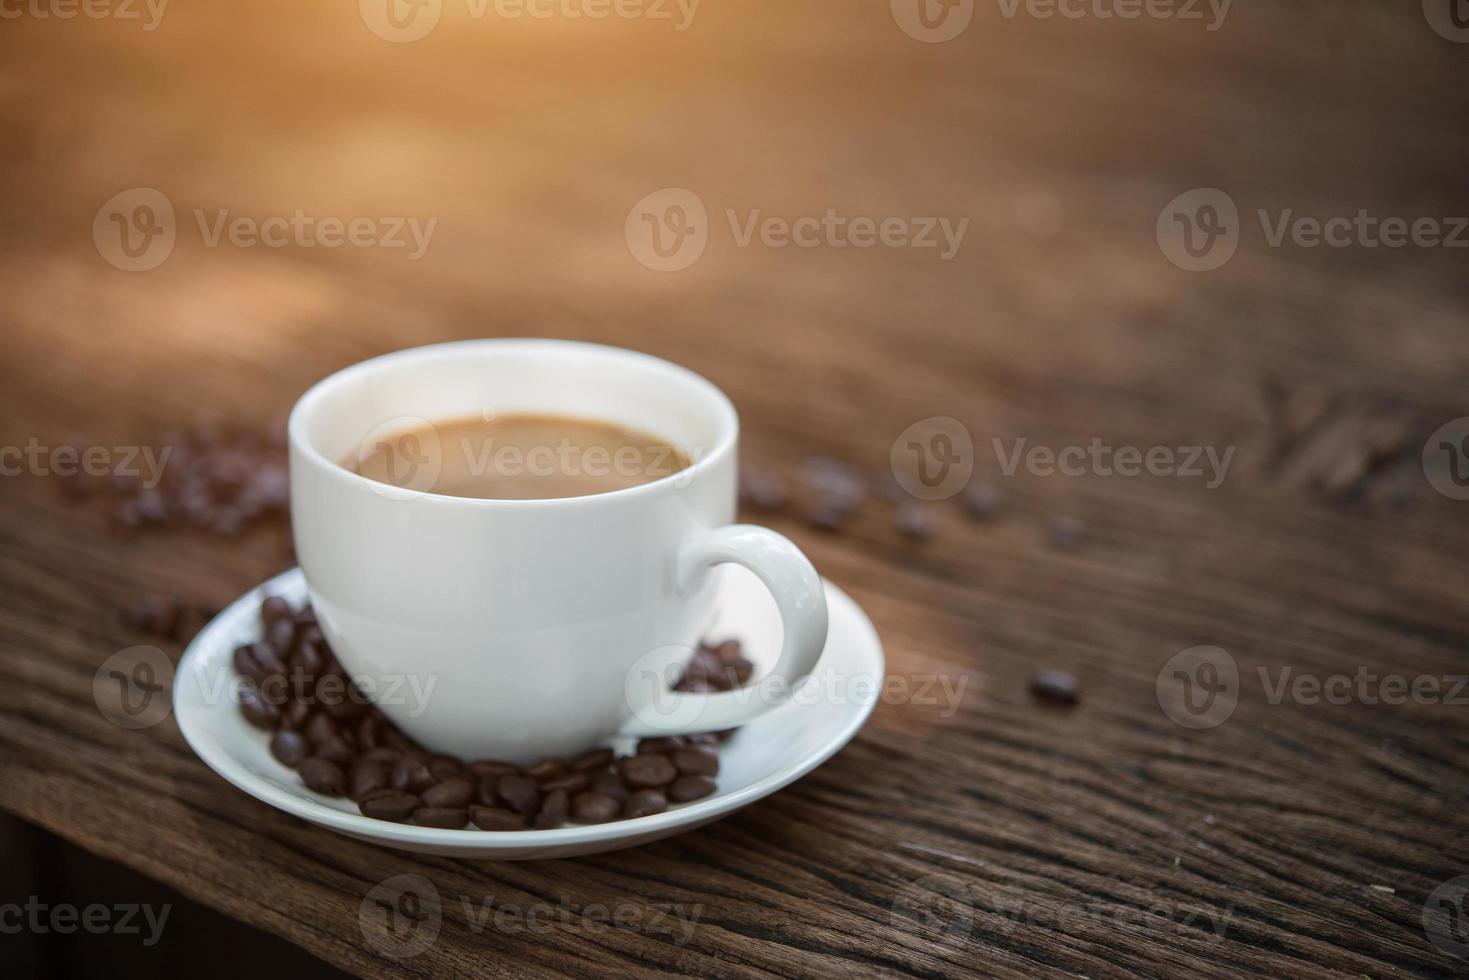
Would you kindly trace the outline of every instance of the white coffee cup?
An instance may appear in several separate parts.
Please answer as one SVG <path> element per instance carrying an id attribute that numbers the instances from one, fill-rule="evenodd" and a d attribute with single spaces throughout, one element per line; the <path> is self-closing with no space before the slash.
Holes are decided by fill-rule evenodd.
<path id="1" fill-rule="evenodd" d="M 732 404 L 710 381 L 652 356 L 598 345 L 550 340 L 494 339 L 435 345 L 380 356 L 341 371 L 316 384 L 295 404 L 289 423 L 292 522 L 296 551 L 323 632 L 344 668 L 400 729 L 431 750 L 468 758 L 526 762 L 580 752 L 619 734 L 645 736 L 721 730 L 748 722 L 781 700 L 739 692 L 670 694 L 666 687 L 695 648 L 712 615 L 713 566 L 733 562 L 757 574 L 774 598 L 784 625 L 783 650 L 761 690 L 789 692 L 814 668 L 824 644 L 828 617 L 821 580 L 807 558 L 786 538 L 766 528 L 735 524 L 738 420 Z M 680 472 L 629 489 L 573 498 L 520 500 L 473 499 L 423 492 L 438 474 L 415 474 L 402 488 L 367 479 L 342 466 L 384 437 L 480 415 L 535 414 L 595 419 L 661 437 L 686 451 L 693 463 Z"/>

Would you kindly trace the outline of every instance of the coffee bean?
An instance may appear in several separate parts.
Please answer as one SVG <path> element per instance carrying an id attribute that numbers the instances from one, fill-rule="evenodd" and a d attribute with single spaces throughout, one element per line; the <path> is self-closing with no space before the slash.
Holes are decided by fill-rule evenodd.
<path id="1" fill-rule="evenodd" d="M 436 783 L 437 781 L 422 758 L 415 755 L 404 755 L 394 764 L 390 777 L 390 784 L 394 789 L 416 793 L 420 793 Z"/>
<path id="2" fill-rule="evenodd" d="M 1078 520 L 1071 517 L 1061 517 L 1052 522 L 1049 529 L 1049 538 L 1052 545 L 1059 549 L 1071 550 L 1079 546 L 1083 536 L 1083 524 Z"/>
<path id="3" fill-rule="evenodd" d="M 784 508 L 789 501 L 789 490 L 785 479 L 775 472 L 741 466 L 739 476 L 739 494 L 740 500 L 760 510 L 773 511 Z"/>
<path id="4" fill-rule="evenodd" d="M 689 746 L 694 747 L 704 747 L 716 750 L 719 743 L 718 737 L 713 733 L 698 733 L 684 736 Z"/>
<path id="5" fill-rule="evenodd" d="M 280 721 L 280 709 L 263 695 L 260 689 L 252 683 L 240 685 L 238 693 L 239 706 L 243 715 L 250 724 L 261 729 L 270 730 Z"/>
<path id="6" fill-rule="evenodd" d="M 469 763 L 468 768 L 471 774 L 477 777 L 498 777 L 502 775 L 514 774 L 519 771 L 517 767 L 509 763 L 492 760 L 481 760 Z"/>
<path id="7" fill-rule="evenodd" d="M 126 624 L 149 634 L 166 639 L 177 639 L 182 612 L 181 604 L 178 597 L 169 595 L 147 595 L 123 612 L 123 619 Z"/>
<path id="8" fill-rule="evenodd" d="M 991 520 L 998 513 L 1003 500 L 1003 493 L 996 485 L 986 482 L 975 482 L 969 486 L 960 498 L 960 504 L 967 515 L 976 520 Z"/>
<path id="9" fill-rule="evenodd" d="M 611 797 L 620 804 L 627 798 L 629 790 L 622 777 L 612 770 L 607 770 L 592 775 L 588 788 L 590 792 Z"/>
<path id="10" fill-rule="evenodd" d="M 254 655 L 253 644 L 247 644 L 236 647 L 232 658 L 234 668 L 237 674 L 251 679 L 258 682 L 264 679 L 266 672 Z"/>
<path id="11" fill-rule="evenodd" d="M 717 752 L 704 748 L 687 747 L 674 752 L 671 757 L 673 764 L 680 774 L 714 776 L 719 772 L 719 761 Z"/>
<path id="12" fill-rule="evenodd" d="M 363 715 L 356 727 L 355 731 L 358 748 L 365 751 L 378 747 L 378 737 L 382 722 L 381 717 L 375 713 L 370 712 Z"/>
<path id="13" fill-rule="evenodd" d="M 274 620 L 269 623 L 266 630 L 266 641 L 281 657 L 285 657 L 291 652 L 296 631 L 296 623 L 289 617 L 282 617 Z"/>
<path id="14" fill-rule="evenodd" d="M 652 788 L 666 785 L 677 777 L 677 771 L 668 756 L 659 754 L 643 754 L 619 760 L 619 769 L 625 781 L 633 788 Z"/>
<path id="15" fill-rule="evenodd" d="M 720 663 L 729 664 L 743 659 L 742 646 L 739 640 L 730 639 L 721 642 L 710 648 Z"/>
<path id="16" fill-rule="evenodd" d="M 311 709 L 307 704 L 301 701 L 293 700 L 288 703 L 282 711 L 281 723 L 283 727 L 299 732 L 311 718 Z"/>
<path id="17" fill-rule="evenodd" d="M 513 810 L 523 815 L 530 816 L 539 809 L 541 801 L 541 793 L 530 780 L 522 776 L 513 774 L 499 777 L 495 785 L 496 795 Z"/>
<path id="18" fill-rule="evenodd" d="M 669 799 L 675 802 L 688 802 L 708 796 L 716 791 L 716 785 L 713 779 L 700 775 L 681 776 L 669 786 L 667 793 Z"/>
<path id="19" fill-rule="evenodd" d="M 595 792 L 584 792 L 571 799 L 571 817 L 579 823 L 604 823 L 614 819 L 618 816 L 621 804 L 614 797 Z"/>
<path id="20" fill-rule="evenodd" d="M 455 777 L 445 780 L 423 791 L 420 795 L 425 805 L 435 807 L 463 807 L 469 805 L 474 796 L 475 789 L 469 780 Z"/>
<path id="21" fill-rule="evenodd" d="M 316 747 L 315 754 L 319 757 L 325 759 L 343 767 L 349 766 L 354 757 L 354 753 L 341 736 L 334 736 Z"/>
<path id="22" fill-rule="evenodd" d="M 524 769 L 524 775 L 537 783 L 541 783 L 558 776 L 566 771 L 566 765 L 563 759 L 548 759 Z"/>
<path id="23" fill-rule="evenodd" d="M 317 757 L 312 757 L 305 760 L 299 768 L 299 773 L 306 786 L 316 792 L 329 796 L 342 796 L 345 788 L 345 778 L 340 767 L 333 762 Z"/>
<path id="24" fill-rule="evenodd" d="M 459 761 L 448 756 L 436 755 L 430 759 L 428 764 L 431 773 L 439 780 L 446 780 L 462 776 L 464 772 L 464 767 Z"/>
<path id="25" fill-rule="evenodd" d="M 470 806 L 468 810 L 470 819 L 477 828 L 486 831 L 515 831 L 527 829 L 525 817 L 513 811 L 485 806 Z"/>
<path id="26" fill-rule="evenodd" d="M 443 829 L 463 829 L 469 820 L 468 810 L 464 808 L 422 806 L 413 811 L 412 817 L 415 824 L 419 826 Z"/>
<path id="27" fill-rule="evenodd" d="M 569 772 L 538 784 L 543 792 L 548 793 L 559 790 L 572 794 L 580 792 L 588 787 L 590 780 L 589 776 L 583 772 Z"/>
<path id="28" fill-rule="evenodd" d="M 644 789 L 633 793 L 629 796 L 623 807 L 622 817 L 629 819 L 666 812 L 668 801 L 664 794 L 656 790 Z"/>
<path id="29" fill-rule="evenodd" d="M 609 748 L 600 748 L 591 750 L 577 757 L 571 762 L 570 766 L 574 771 L 583 772 L 590 772 L 602 769 L 611 763 L 614 755 L 613 750 Z"/>
<path id="30" fill-rule="evenodd" d="M 536 829 L 544 830 L 557 828 L 563 825 L 569 813 L 570 803 L 570 796 L 565 789 L 557 789 L 547 793 L 542 801 L 541 808 L 532 821 L 532 826 Z"/>
<path id="31" fill-rule="evenodd" d="M 826 496 L 819 499 L 807 508 L 804 516 L 808 525 L 817 530 L 833 533 L 840 531 L 846 526 L 852 517 L 853 509 L 849 502 L 841 498 Z"/>
<path id="32" fill-rule="evenodd" d="M 479 779 L 476 785 L 476 800 L 481 805 L 489 807 L 501 806 L 503 802 L 499 797 L 496 789 L 496 785 L 500 777 L 496 775 L 488 775 Z"/>
<path id="33" fill-rule="evenodd" d="M 347 796 L 351 799 L 359 801 L 376 792 L 390 788 L 388 784 L 388 768 L 384 763 L 358 758 L 351 763 L 347 771 Z"/>
<path id="34" fill-rule="evenodd" d="M 364 761 L 376 762 L 388 766 L 395 764 L 402 754 L 399 750 L 384 746 L 381 746 L 367 750 L 361 757 Z"/>
<path id="35" fill-rule="evenodd" d="M 281 596 L 272 595 L 265 598 L 262 602 L 260 608 L 260 614 L 263 622 L 268 626 L 275 621 L 282 619 L 292 619 L 292 610 L 289 602 Z"/>
<path id="36" fill-rule="evenodd" d="M 309 747 L 305 738 L 297 732 L 286 730 L 276 731 L 271 739 L 269 748 L 272 755 L 285 766 L 295 769 L 309 756 Z"/>
<path id="37" fill-rule="evenodd" d="M 321 744 L 336 735 L 337 731 L 336 723 L 326 714 L 317 711 L 307 722 L 304 729 L 307 739 L 313 744 Z"/>
<path id="38" fill-rule="evenodd" d="M 637 743 L 636 753 L 639 755 L 655 753 L 665 753 L 673 751 L 685 744 L 681 736 L 644 738 Z"/>
<path id="39" fill-rule="evenodd" d="M 418 798 L 408 793 L 387 789 L 378 790 L 363 797 L 359 802 L 359 810 L 366 816 L 376 819 L 398 822 L 405 822 L 420 805 Z"/>
<path id="40" fill-rule="evenodd" d="M 1079 686 L 1076 678 L 1070 673 L 1054 670 L 1043 670 L 1034 675 L 1030 684 L 1030 692 L 1037 700 L 1048 704 L 1069 706 L 1079 702 Z"/>
<path id="41" fill-rule="evenodd" d="M 911 500 L 898 505 L 894 513 L 894 526 L 903 536 L 913 540 L 922 540 L 931 537 L 934 532 L 933 521 L 929 510 L 922 504 Z"/>

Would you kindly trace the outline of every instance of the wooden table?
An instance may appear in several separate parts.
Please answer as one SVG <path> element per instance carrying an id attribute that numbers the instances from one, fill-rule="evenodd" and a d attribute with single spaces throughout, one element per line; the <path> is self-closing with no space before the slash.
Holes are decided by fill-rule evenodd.
<path id="1" fill-rule="evenodd" d="M 477 17 L 455 0 L 423 40 L 395 44 L 368 31 L 352 5 L 266 1 L 241 7 L 170 5 L 154 32 L 135 21 L 24 17 L 6 22 L 0 96 L 4 445 L 156 445 L 164 430 L 206 416 L 263 428 L 317 377 L 395 348 L 465 337 L 527 335 L 599 340 L 673 358 L 721 384 L 743 413 L 746 459 L 790 472 L 819 452 L 881 472 L 901 431 L 924 418 L 952 417 L 973 434 L 975 476 L 1006 495 L 993 521 L 970 521 L 953 500 L 934 505 L 940 533 L 923 544 L 903 540 L 875 499 L 842 535 L 811 531 L 796 512 L 768 517 L 871 614 L 895 678 L 964 682 L 956 705 L 886 699 L 854 744 L 795 786 L 708 828 L 637 850 L 549 863 L 491 864 L 419 858 L 348 841 L 285 816 L 228 787 L 188 751 L 171 719 L 143 732 L 115 728 L 96 711 L 90 685 L 100 662 L 141 639 L 116 614 L 142 594 L 173 591 L 221 604 L 286 565 L 283 527 L 232 540 L 192 533 L 119 534 L 98 508 L 70 503 L 36 472 L 0 479 L 0 803 L 9 811 L 360 974 L 602 975 L 640 969 L 725 975 L 873 972 L 927 975 L 1463 975 L 1466 960 L 1429 941 L 1424 902 L 1465 868 L 1468 725 L 1463 691 L 1469 505 L 1434 491 L 1419 460 L 1430 431 L 1468 412 L 1465 251 L 1453 247 L 1271 244 L 1279 216 L 1445 218 L 1465 214 L 1464 48 L 1432 31 L 1416 4 L 1235 4 L 1218 30 L 1192 19 L 1042 18 L 1032 6 L 977 4 L 967 29 L 944 44 L 910 38 L 882 2 L 703 4 L 687 31 L 657 20 Z M 357 908 L 375 883 L 400 872 L 425 876 L 446 896 L 577 909 L 544 936 L 480 927 L 450 900 L 437 942 L 413 959 L 382 958 L 363 941 Z M 205 230 L 224 208 L 231 217 L 438 217 L 429 249 L 211 244 Z M 778 247 L 736 235 L 759 215 L 970 219 L 958 254 L 891 245 Z M 1021 437 L 1028 447 L 1233 447 L 1226 477 L 1069 475 L 999 465 Z M 686 270 L 658 273 L 639 262 L 623 233 L 633 203 L 662 188 L 688 188 L 708 210 L 706 251 Z M 1167 258 L 1155 230 L 1168 202 L 1193 188 L 1220 188 L 1238 208 L 1239 249 L 1221 268 L 1189 272 Z M 160 190 L 177 212 L 174 251 L 151 271 L 122 272 L 91 235 L 102 202 L 138 186 Z M 1232 715 L 1209 728 L 1177 724 L 1177 653 L 1217 646 L 1239 670 Z M 689 941 L 652 929 L 596 929 L 595 908 L 700 908 Z M 1054 710 L 1026 694 L 1038 668 L 1074 672 L 1082 703 Z M 1385 676 L 1441 681 L 1438 694 L 1381 704 Z M 1070 548 L 1052 542 L 1061 517 L 1080 535 Z M 1312 682 L 1345 696 L 1310 704 Z"/>

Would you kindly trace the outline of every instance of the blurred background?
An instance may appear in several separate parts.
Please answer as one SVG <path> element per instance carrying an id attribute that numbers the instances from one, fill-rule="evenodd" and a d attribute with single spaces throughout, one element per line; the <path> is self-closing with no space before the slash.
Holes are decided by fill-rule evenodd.
<path id="1" fill-rule="evenodd" d="M 1281 217 L 1447 218 L 1466 214 L 1464 98 L 1469 32 L 1451 4 L 1364 0 L 1158 4 L 1008 0 L 622 0 L 261 0 L 248 4 L 135 0 L 73 9 L 63 0 L 0 2 L 0 444 L 136 443 L 203 420 L 268 431 L 314 379 L 393 348 L 478 336 L 554 336 L 625 345 L 686 363 L 730 392 L 743 416 L 745 458 L 780 470 L 820 451 L 877 471 L 903 428 L 932 415 L 964 419 L 977 439 L 1022 433 L 1038 443 L 1233 444 L 1247 494 L 1210 498 L 1212 522 L 1191 543 L 1139 559 L 1145 573 L 1202 589 L 1240 522 L 1291 521 L 1295 503 L 1411 505 L 1319 564 L 1342 567 L 1369 550 L 1425 608 L 1454 616 L 1464 580 L 1452 550 L 1411 557 L 1378 548 L 1389 534 L 1432 539 L 1445 510 L 1416 470 L 1422 419 L 1463 415 L 1468 294 L 1464 245 L 1372 247 L 1355 230 L 1344 246 L 1270 240 Z M 112 518 L 81 508 L 66 528 L 43 481 L 5 479 L 0 518 L 51 543 L 24 560 L 42 578 L 89 580 L 101 599 L 54 622 L 99 621 L 143 592 L 193 586 L 219 605 L 291 561 L 285 532 L 179 539 L 168 548 L 109 537 Z M 883 589 L 877 563 L 897 552 L 884 534 L 858 522 L 859 551 L 779 519 L 827 573 L 855 587 L 906 668 L 958 669 L 948 649 L 980 640 L 982 627 L 913 613 L 917 583 Z M 1201 489 L 1134 485 L 1123 507 L 1108 486 L 1021 478 L 1022 511 L 1081 514 L 1101 542 L 1192 524 Z M 6 860 L 2 892 L 71 894 L 73 877 L 105 882 L 109 873 L 31 827 L 1 824 L 12 853 L 51 854 L 50 872 Z M 969 587 L 1005 591 L 1030 531 L 997 530 Z M 1281 428 L 1326 406 L 1343 431 L 1283 464 Z M 96 955 L 31 941 L 36 975 L 85 975 Z M 1385 424 L 1403 430 L 1390 466 L 1364 462 L 1363 439 Z M 832 213 L 846 227 L 791 244 L 779 226 Z M 974 549 L 940 541 L 909 567 L 942 571 Z M 890 241 L 854 245 L 851 219 L 897 219 Z M 1106 595 L 1080 590 L 1074 612 L 1109 619 Z M 41 642 L 7 612 L 6 645 Z M 1006 642 L 1027 655 L 1024 629 Z"/>

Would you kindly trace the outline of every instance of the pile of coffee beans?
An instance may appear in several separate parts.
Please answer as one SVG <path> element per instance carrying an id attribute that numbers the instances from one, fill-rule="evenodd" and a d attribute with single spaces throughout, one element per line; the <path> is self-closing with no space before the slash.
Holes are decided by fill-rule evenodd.
<path id="1" fill-rule="evenodd" d="M 423 749 L 394 726 L 353 684 L 328 647 L 310 606 L 295 610 L 281 597 L 268 597 L 261 605 L 261 640 L 236 648 L 233 662 L 241 680 L 238 706 L 249 724 L 271 733 L 269 747 L 273 757 L 299 774 L 304 784 L 317 793 L 353 800 L 364 815 L 377 819 L 439 828 L 495 831 L 557 828 L 569 822 L 592 824 L 662 813 L 672 804 L 694 801 L 714 794 L 719 766 L 718 745 L 730 732 L 642 739 L 631 756 L 617 757 L 611 748 L 596 748 L 572 759 L 548 759 L 526 767 L 494 760 L 466 761 Z M 723 691 L 746 683 L 754 670 L 736 640 L 700 646 L 675 688 L 684 691 Z"/>
<path id="2" fill-rule="evenodd" d="M 266 432 L 227 429 L 203 423 L 191 429 L 162 435 L 157 456 L 162 466 L 155 483 L 144 479 L 134 468 L 97 476 L 78 470 L 61 481 L 62 490 L 69 498 L 101 500 L 119 525 L 128 528 L 190 527 L 232 538 L 256 522 L 287 517 L 289 498 L 284 426 Z"/>

